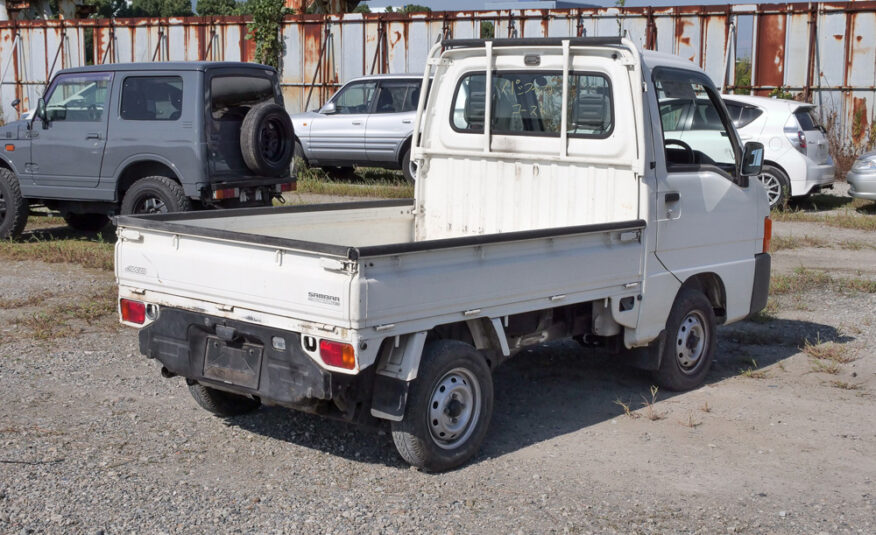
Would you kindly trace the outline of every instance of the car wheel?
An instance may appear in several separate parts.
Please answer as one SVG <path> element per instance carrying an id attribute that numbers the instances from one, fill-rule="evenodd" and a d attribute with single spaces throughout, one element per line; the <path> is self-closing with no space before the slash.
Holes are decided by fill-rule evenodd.
<path id="1" fill-rule="evenodd" d="M 409 146 L 403 155 L 401 165 L 403 173 L 405 178 L 409 183 L 413 183 L 416 178 L 416 164 L 410 160 L 411 150 Z"/>
<path id="2" fill-rule="evenodd" d="M 109 222 L 109 216 L 99 213 L 66 213 L 63 217 L 68 226 L 78 231 L 91 232 L 95 232 L 100 230 L 106 226 Z"/>
<path id="3" fill-rule="evenodd" d="M 272 103 L 252 107 L 245 116 L 240 131 L 240 141 L 241 153 L 248 168 L 255 174 L 265 176 L 281 176 L 289 170 L 294 154 L 294 137 L 293 126 L 288 114 L 282 106 Z"/>
<path id="4" fill-rule="evenodd" d="M 189 390 L 191 395 L 200 406 L 206 410 L 218 416 L 237 416 L 250 413 L 258 409 L 262 403 L 259 400 L 222 391 L 196 383 L 189 385 Z"/>
<path id="5" fill-rule="evenodd" d="M 125 193 L 120 210 L 123 215 L 150 214 L 176 212 L 183 212 L 191 210 L 191 202 L 186 196 L 181 186 L 173 180 L 163 176 L 151 176 L 139 180 Z"/>
<path id="6" fill-rule="evenodd" d="M 491 373 L 483 356 L 472 346 L 458 341 L 442 340 L 431 343 L 425 348 L 417 378 L 411 383 L 403 421 L 392 423 L 392 436 L 398 452 L 409 463 L 415 467 L 431 471 L 444 471 L 463 464 L 476 453 L 486 434 L 493 408 L 493 389 Z"/>
<path id="7" fill-rule="evenodd" d="M 710 368 L 716 344 L 716 321 L 712 305 L 701 291 L 690 289 L 683 289 L 676 298 L 666 324 L 666 336 L 660 366 L 654 373 L 654 379 L 657 385 L 668 390 L 681 391 L 692 389 L 702 384 Z"/>
<path id="8" fill-rule="evenodd" d="M 0 168 L 0 239 L 18 238 L 23 231 L 27 222 L 29 206 L 26 200 L 22 197 L 17 176 L 10 169 Z"/>
<path id="9" fill-rule="evenodd" d="M 783 208 L 787 203 L 790 192 L 790 183 L 788 177 L 782 170 L 770 165 L 764 165 L 761 173 L 758 178 L 763 184 L 767 192 L 770 208 Z"/>

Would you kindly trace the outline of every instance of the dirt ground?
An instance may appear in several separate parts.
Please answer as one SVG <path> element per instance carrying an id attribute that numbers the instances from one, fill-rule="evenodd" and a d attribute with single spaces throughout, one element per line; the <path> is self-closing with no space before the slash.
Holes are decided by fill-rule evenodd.
<path id="1" fill-rule="evenodd" d="M 69 264 L 0 260 L 0 533 L 704 533 L 754 533 L 793 534 L 876 533 L 876 324 L 876 294 L 865 283 L 876 279 L 875 233 L 808 222 L 776 222 L 775 233 L 788 247 L 774 253 L 774 272 L 793 282 L 803 268 L 831 276 L 830 281 L 811 277 L 772 296 L 766 315 L 720 329 L 717 359 L 704 387 L 685 393 L 652 392 L 649 375 L 617 365 L 610 357 L 567 341 L 533 348 L 497 369 L 495 412 L 485 444 L 475 460 L 452 472 L 433 475 L 409 469 L 396 454 L 386 428 L 362 428 L 277 408 L 263 408 L 252 415 L 222 420 L 196 407 L 181 378 L 162 379 L 157 364 L 138 355 L 136 331 L 117 326 L 114 315 L 101 313 L 99 300 L 114 283 L 112 273 Z"/>

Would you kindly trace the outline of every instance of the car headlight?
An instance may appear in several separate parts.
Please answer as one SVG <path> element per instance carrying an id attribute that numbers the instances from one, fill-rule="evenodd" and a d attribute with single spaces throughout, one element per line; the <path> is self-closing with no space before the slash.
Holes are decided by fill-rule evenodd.
<path id="1" fill-rule="evenodd" d="M 853 170 L 858 171 L 876 171 L 876 161 L 869 159 L 857 159 L 853 166 Z"/>

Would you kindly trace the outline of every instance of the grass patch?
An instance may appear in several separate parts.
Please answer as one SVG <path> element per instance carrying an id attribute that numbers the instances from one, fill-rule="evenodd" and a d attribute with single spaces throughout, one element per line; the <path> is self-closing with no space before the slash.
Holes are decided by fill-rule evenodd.
<path id="1" fill-rule="evenodd" d="M 808 247 L 825 247 L 830 246 L 828 242 L 824 240 L 806 235 L 800 236 L 777 236 L 773 236 L 771 243 L 771 251 L 775 252 L 776 251 Z"/>
<path id="2" fill-rule="evenodd" d="M 839 344 L 834 342 L 828 342 L 822 343 L 817 337 L 814 344 L 807 339 L 804 343 L 803 347 L 800 348 L 803 352 L 816 359 L 832 361 L 841 364 L 853 362 L 856 358 L 850 351 L 849 347 L 843 344 Z"/>
<path id="3" fill-rule="evenodd" d="M 816 373 L 825 373 L 835 375 L 839 373 L 840 367 L 838 363 L 833 361 L 813 360 L 810 368 L 811 372 Z"/>
<path id="4" fill-rule="evenodd" d="M 71 301 L 52 306 L 45 311 L 12 320 L 12 323 L 23 327 L 27 330 L 30 337 L 39 340 L 49 340 L 72 334 L 72 329 L 69 322 L 73 320 L 84 321 L 90 325 L 116 312 L 117 288 L 113 285 L 97 293 L 85 298 L 71 298 Z"/>
<path id="5" fill-rule="evenodd" d="M 6 299 L 0 298 L 0 309 L 13 309 L 26 307 L 35 305 L 55 295 L 51 292 L 44 292 L 21 298 Z"/>
<path id="6" fill-rule="evenodd" d="M 658 387 L 653 385 L 650 388 L 650 392 L 651 396 L 650 400 L 644 396 L 642 396 L 643 400 L 643 406 L 645 410 L 645 415 L 648 420 L 655 421 L 663 419 L 664 415 L 656 411 L 655 407 L 658 391 Z"/>
<path id="7" fill-rule="evenodd" d="M 407 182 L 401 172 L 379 168 L 362 167 L 356 168 L 355 177 L 350 179 L 330 177 L 326 172 L 319 168 L 307 168 L 302 166 L 299 170 L 297 184 L 297 191 L 303 193 L 344 196 L 391 198 L 413 198 L 413 185 Z"/>
<path id="8" fill-rule="evenodd" d="M 750 359 L 742 361 L 750 365 L 746 368 L 740 368 L 739 372 L 740 376 L 753 379 L 766 379 L 768 375 L 767 371 L 758 369 L 757 361 L 754 359 Z"/>
<path id="9" fill-rule="evenodd" d="M 814 288 L 830 289 L 842 293 L 850 292 L 859 293 L 876 293 L 876 281 L 862 278 L 835 278 L 821 271 L 802 268 L 798 268 L 791 274 L 783 274 L 775 273 L 771 276 L 770 287 L 770 295 L 777 295 L 801 293 Z"/>
<path id="10" fill-rule="evenodd" d="M 699 421 L 694 418 L 693 412 L 689 412 L 688 420 L 679 422 L 686 427 L 695 428 L 702 425 L 702 421 Z"/>
<path id="11" fill-rule="evenodd" d="M 845 390 L 858 390 L 861 388 L 861 384 L 857 383 L 851 383 L 839 380 L 831 380 L 828 384 L 833 387 Z"/>
<path id="12" fill-rule="evenodd" d="M 847 208 L 840 211 L 835 211 L 823 214 L 809 212 L 797 210 L 788 210 L 784 211 L 776 210 L 772 211 L 770 216 L 773 221 L 790 222 L 812 222 L 824 224 L 839 228 L 859 230 L 876 230 L 876 218 L 869 217 L 865 215 L 859 215 L 854 211 Z"/>
<path id="13" fill-rule="evenodd" d="M 113 249 L 113 244 L 105 241 L 99 236 L 97 241 L 82 239 L 65 239 L 43 240 L 34 238 L 24 241 L 0 241 L 0 258 L 19 261 L 33 260 L 51 263 L 74 263 L 90 268 L 112 271 L 114 258 Z"/>
<path id="14" fill-rule="evenodd" d="M 617 405 L 622 408 L 626 416 L 632 419 L 636 419 L 640 417 L 639 413 L 632 412 L 630 407 L 630 403 L 625 403 L 618 398 L 613 402 Z"/>
<path id="15" fill-rule="evenodd" d="M 31 212 L 26 228 L 29 230 L 45 229 L 49 228 L 66 227 L 67 225 L 66 221 L 61 217 L 53 216 L 46 216 L 34 215 Z"/>

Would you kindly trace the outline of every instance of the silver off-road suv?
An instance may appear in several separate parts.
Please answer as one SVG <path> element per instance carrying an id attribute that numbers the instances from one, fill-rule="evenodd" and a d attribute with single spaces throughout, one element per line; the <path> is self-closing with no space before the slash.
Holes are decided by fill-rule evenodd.
<path id="1" fill-rule="evenodd" d="M 0 240 L 21 234 L 31 209 L 39 205 L 60 212 L 70 226 L 82 230 L 96 230 L 106 225 L 112 215 L 185 211 L 196 208 L 270 205 L 272 198 L 293 187 L 290 170 L 293 148 L 292 124 L 284 107 L 276 70 L 257 64 L 214 62 L 153 63 L 101 65 L 61 70 L 52 80 L 32 117 L 0 126 Z"/>
<path id="2" fill-rule="evenodd" d="M 318 111 L 293 114 L 292 120 L 296 137 L 295 151 L 308 165 L 323 167 L 333 175 L 351 175 L 354 165 L 402 170 L 406 179 L 412 182 L 416 172 L 410 161 L 411 136 L 421 89 L 422 75 L 412 74 L 366 76 L 354 79 L 347 83 Z"/>

